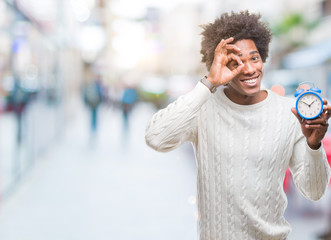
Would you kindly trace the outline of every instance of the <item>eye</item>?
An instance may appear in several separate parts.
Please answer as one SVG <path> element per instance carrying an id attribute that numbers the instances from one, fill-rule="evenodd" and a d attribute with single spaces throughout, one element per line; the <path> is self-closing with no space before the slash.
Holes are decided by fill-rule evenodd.
<path id="1" fill-rule="evenodd" d="M 252 59 L 253 61 L 257 61 L 261 58 L 258 56 L 253 56 Z"/>
<path id="2" fill-rule="evenodd" d="M 234 69 L 238 67 L 240 65 L 235 61 L 230 61 L 232 62 L 228 63 L 228 67 L 231 69 Z"/>

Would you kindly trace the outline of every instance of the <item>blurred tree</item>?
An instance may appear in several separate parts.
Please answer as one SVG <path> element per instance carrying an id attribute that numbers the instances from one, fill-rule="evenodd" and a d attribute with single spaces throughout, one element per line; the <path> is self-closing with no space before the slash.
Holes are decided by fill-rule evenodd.
<path id="1" fill-rule="evenodd" d="M 307 40 L 311 31 L 317 27 L 320 22 L 320 18 L 313 19 L 309 18 L 307 14 L 295 12 L 291 12 L 283 16 L 279 21 L 272 25 L 271 24 L 271 29 L 274 36 L 275 46 L 272 53 L 273 57 L 271 61 L 272 61 L 272 68 L 280 68 L 282 58 L 287 54 L 294 51 L 299 48 L 307 45 Z"/>

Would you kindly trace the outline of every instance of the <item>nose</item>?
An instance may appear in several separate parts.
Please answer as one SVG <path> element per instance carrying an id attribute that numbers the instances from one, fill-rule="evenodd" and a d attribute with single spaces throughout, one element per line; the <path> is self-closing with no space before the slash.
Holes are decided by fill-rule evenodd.
<path id="1" fill-rule="evenodd" d="M 250 75 L 255 73 L 255 69 L 253 65 L 251 64 L 253 63 L 247 62 L 244 64 L 243 72 L 244 74 L 248 74 Z"/>

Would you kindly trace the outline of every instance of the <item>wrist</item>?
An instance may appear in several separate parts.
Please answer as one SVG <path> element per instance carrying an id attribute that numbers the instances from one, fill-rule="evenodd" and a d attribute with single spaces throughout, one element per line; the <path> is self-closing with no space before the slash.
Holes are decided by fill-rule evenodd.
<path id="1" fill-rule="evenodd" d="M 204 77 L 199 81 L 206 86 L 210 91 L 211 93 L 215 93 L 217 89 L 217 85 L 216 87 L 212 82 L 208 80 L 207 76 Z"/>
<path id="2" fill-rule="evenodd" d="M 314 150 L 318 150 L 321 146 L 321 142 L 320 142 L 317 144 L 311 144 L 308 142 L 307 141 L 308 146 L 312 149 Z"/>
<path id="3" fill-rule="evenodd" d="M 209 76 L 205 76 L 208 81 L 214 86 L 217 88 L 218 87 L 224 84 L 217 82 L 219 81 L 214 81 L 214 79 L 208 75 Z"/>

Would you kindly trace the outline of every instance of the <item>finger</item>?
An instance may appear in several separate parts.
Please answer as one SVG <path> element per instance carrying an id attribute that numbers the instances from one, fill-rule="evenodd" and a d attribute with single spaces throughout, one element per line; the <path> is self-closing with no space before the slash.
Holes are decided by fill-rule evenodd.
<path id="1" fill-rule="evenodd" d="M 233 51 L 232 50 L 236 52 L 240 52 L 242 50 L 240 48 L 235 45 L 231 44 L 227 44 L 226 46 L 225 44 L 225 48 L 229 51 Z"/>
<path id="2" fill-rule="evenodd" d="M 328 103 L 326 99 L 323 98 L 322 101 L 323 99 L 323 104 L 326 105 L 328 104 L 326 103 Z"/>
<path id="3" fill-rule="evenodd" d="M 310 124 L 305 124 L 305 127 L 308 129 L 325 129 L 326 127 L 326 130 L 329 125 L 328 123 L 325 124 L 312 124 L 314 125 Z"/>
<path id="4" fill-rule="evenodd" d="M 215 51 L 219 52 L 217 51 L 221 51 L 224 46 L 229 43 L 233 41 L 234 39 L 235 38 L 231 37 L 227 39 L 222 39 L 217 46 L 215 50 Z"/>
<path id="5" fill-rule="evenodd" d="M 323 99 L 324 106 L 323 107 L 323 113 L 328 120 L 331 116 L 331 106 L 327 105 L 327 101 L 325 99 L 326 103 L 325 104 Z"/>
<path id="6" fill-rule="evenodd" d="M 234 37 L 231 37 L 224 40 L 225 45 L 226 44 L 227 44 L 234 41 Z"/>
<path id="7" fill-rule="evenodd" d="M 237 56 L 237 55 L 233 53 L 230 53 L 227 55 L 229 64 L 231 61 L 235 61 L 238 65 L 239 67 L 239 65 L 243 65 L 243 63 L 239 56 Z"/>
<path id="8" fill-rule="evenodd" d="M 234 75 L 238 75 L 242 70 L 242 69 L 244 66 L 243 62 L 242 61 L 239 56 L 236 55 L 232 53 L 231 53 L 227 55 L 228 59 L 228 64 L 231 64 L 227 66 L 229 67 L 229 68 L 233 73 Z M 234 62 L 237 63 L 232 65 L 231 63 L 232 63 Z"/>
<path id="9" fill-rule="evenodd" d="M 215 50 L 215 52 L 220 51 L 218 50 L 222 49 L 224 41 L 224 39 L 222 39 L 217 46 Z"/>
<path id="10" fill-rule="evenodd" d="M 323 119 L 326 123 L 327 122 L 329 118 L 328 113 L 323 110 L 324 111 L 320 114 L 319 118 Z"/>
<path id="11" fill-rule="evenodd" d="M 233 69 L 232 72 L 234 77 L 241 73 L 243 68 L 243 65 L 239 65 L 238 67 Z"/>
<path id="12" fill-rule="evenodd" d="M 311 125 L 320 125 L 325 126 L 329 123 L 327 123 L 327 119 L 325 119 L 321 117 L 313 120 L 308 120 L 307 119 L 306 124 Z"/>

